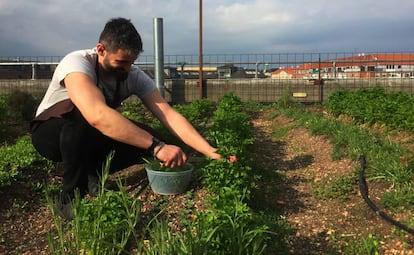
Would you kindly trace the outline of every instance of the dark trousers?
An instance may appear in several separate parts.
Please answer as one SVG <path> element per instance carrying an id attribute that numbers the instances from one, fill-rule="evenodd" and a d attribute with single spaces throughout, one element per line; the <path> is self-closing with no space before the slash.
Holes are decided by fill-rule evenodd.
<path id="1" fill-rule="evenodd" d="M 88 175 L 101 175 L 103 165 L 110 152 L 114 150 L 114 155 L 110 167 L 110 172 L 114 172 L 138 163 L 142 163 L 142 158 L 151 156 L 148 151 L 126 144 L 116 141 L 104 135 L 96 129 L 89 125 L 76 107 L 71 112 L 67 113 L 61 118 L 53 118 L 43 122 L 32 132 L 32 142 L 37 151 L 43 156 L 48 159 L 57 162 L 62 162 L 63 172 L 63 192 L 69 195 L 73 196 L 75 189 L 79 189 L 82 196 L 87 192 Z M 159 138 L 159 134 L 145 125 L 133 122 Z"/>

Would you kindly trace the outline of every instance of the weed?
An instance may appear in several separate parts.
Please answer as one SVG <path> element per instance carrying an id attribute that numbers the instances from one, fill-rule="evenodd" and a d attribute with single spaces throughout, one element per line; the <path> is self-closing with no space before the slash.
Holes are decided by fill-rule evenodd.
<path id="1" fill-rule="evenodd" d="M 380 238 L 374 235 L 370 234 L 367 237 L 362 239 L 363 240 L 351 242 L 351 244 L 345 247 L 344 248 L 344 254 L 355 255 L 379 255 L 380 253 L 379 248 L 380 242 Z"/>
<path id="2" fill-rule="evenodd" d="M 23 210 L 27 207 L 29 203 L 28 201 L 24 201 L 19 199 L 13 199 L 12 206 L 12 208 L 16 209 Z"/>
<path id="3" fill-rule="evenodd" d="M 273 137 L 279 139 L 277 138 L 281 138 L 285 136 L 286 136 L 289 131 L 296 127 L 295 125 L 290 125 L 292 126 L 277 127 L 279 126 L 272 126 L 272 135 Z"/>
<path id="4" fill-rule="evenodd" d="M 401 184 L 396 187 L 390 191 L 386 192 L 381 196 L 381 200 L 383 204 L 389 208 L 391 208 L 395 211 L 407 210 L 403 206 L 402 208 L 398 208 L 402 205 L 409 205 L 414 206 L 414 188 L 412 183 L 408 183 L 406 184 Z"/>
<path id="5" fill-rule="evenodd" d="M 278 101 L 278 106 L 282 108 L 288 108 L 292 106 L 291 94 L 292 94 L 290 86 L 287 86 L 283 88 L 281 97 L 280 98 Z"/>
<path id="6" fill-rule="evenodd" d="M 341 176 L 334 179 L 328 183 L 319 184 L 315 192 L 316 196 L 325 199 L 338 199 L 344 201 L 348 199 L 350 195 L 356 194 L 356 187 L 357 181 L 355 176 Z"/>

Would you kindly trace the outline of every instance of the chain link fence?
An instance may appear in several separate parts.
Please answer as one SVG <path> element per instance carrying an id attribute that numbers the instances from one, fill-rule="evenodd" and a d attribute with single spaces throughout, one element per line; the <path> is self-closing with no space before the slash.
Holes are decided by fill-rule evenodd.
<path id="1" fill-rule="evenodd" d="M 322 102 L 328 98 L 330 93 L 340 88 L 345 89 L 353 89 L 382 86 L 389 90 L 408 92 L 413 95 L 414 71 L 414 54 L 409 52 L 403 53 L 291 53 L 269 54 L 211 54 L 203 55 L 203 80 L 201 85 L 199 79 L 199 59 L 197 55 L 164 55 L 164 94 L 167 100 L 178 103 L 187 102 L 200 98 L 219 99 L 224 93 L 232 92 L 239 96 L 245 101 L 270 102 L 277 102 L 283 95 L 289 95 L 293 101 L 304 102 Z M 11 93 L 16 90 L 27 91 L 31 93 L 44 93 L 56 67 L 62 57 L 54 56 L 47 56 L 27 57 L 0 57 L 0 93 Z M 135 64 L 154 78 L 154 56 L 143 55 L 139 57 Z"/>

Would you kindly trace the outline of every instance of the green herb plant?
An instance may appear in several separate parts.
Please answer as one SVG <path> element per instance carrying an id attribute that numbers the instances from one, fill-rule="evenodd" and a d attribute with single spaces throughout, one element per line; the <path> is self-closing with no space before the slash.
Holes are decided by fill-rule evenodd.
<path id="1" fill-rule="evenodd" d="M 197 214 L 196 220 L 186 222 L 185 231 L 172 233 L 168 223 L 163 220 L 154 220 L 148 231 L 150 238 L 145 246 L 146 250 L 145 254 L 264 254 L 269 236 L 273 234 L 262 220 L 258 220 L 253 212 L 247 204 L 251 191 L 254 185 L 253 167 L 248 147 L 253 143 L 252 126 L 247 115 L 243 110 L 240 98 L 230 93 L 219 100 L 217 107 L 209 124 L 209 137 L 216 145 L 223 158 L 219 160 L 208 160 L 201 169 L 202 175 L 202 182 L 207 188 L 211 195 L 206 198 L 206 210 Z M 237 156 L 237 162 L 231 162 L 227 156 Z"/>
<path id="2" fill-rule="evenodd" d="M 49 242 L 49 246 L 51 254 L 124 254 L 127 250 L 127 244 L 131 237 L 139 244 L 139 238 L 135 230 L 141 215 L 141 205 L 136 195 L 132 197 L 122 190 L 122 185 L 119 179 L 117 183 L 120 191 L 108 190 L 105 189 L 105 183 L 108 177 L 110 163 L 113 155 L 110 154 L 103 168 L 103 175 L 101 178 L 100 187 L 97 198 L 90 200 L 86 198 L 80 199 L 78 193 L 73 203 L 74 219 L 65 224 L 56 214 L 49 194 L 48 197 L 48 203 L 54 216 L 57 235 L 56 239 L 51 232 L 48 238 Z"/>

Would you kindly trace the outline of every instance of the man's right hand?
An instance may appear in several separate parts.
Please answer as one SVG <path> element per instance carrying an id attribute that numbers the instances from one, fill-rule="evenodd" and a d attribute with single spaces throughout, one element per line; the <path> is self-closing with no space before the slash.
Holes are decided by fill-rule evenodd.
<path id="1" fill-rule="evenodd" d="M 166 144 L 157 152 L 156 156 L 162 163 L 163 161 L 163 165 L 170 168 L 179 167 L 183 165 L 187 162 L 187 157 L 180 147 L 174 145 Z M 156 151 L 159 148 L 155 148 Z"/>

